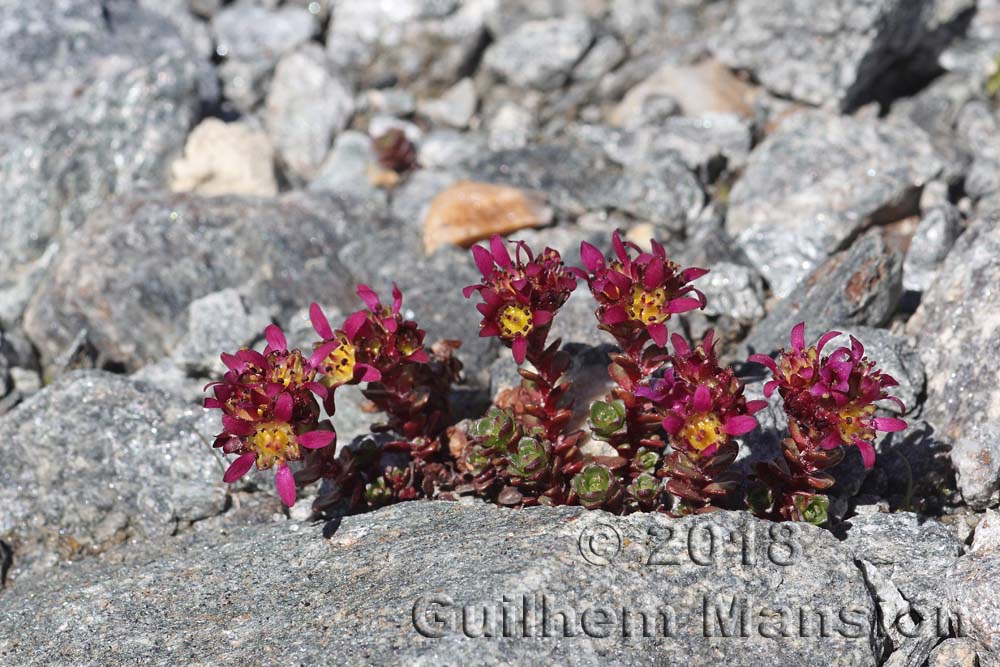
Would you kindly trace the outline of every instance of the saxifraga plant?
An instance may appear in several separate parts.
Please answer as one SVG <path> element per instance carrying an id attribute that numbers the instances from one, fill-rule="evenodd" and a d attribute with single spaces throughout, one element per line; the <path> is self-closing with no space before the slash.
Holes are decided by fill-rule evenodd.
<path id="1" fill-rule="evenodd" d="M 287 506 L 295 503 L 296 485 L 327 479 L 316 510 L 340 504 L 353 513 L 416 498 L 452 499 L 467 493 L 510 507 L 574 504 L 613 512 L 662 511 L 677 515 L 745 505 L 766 519 L 826 523 L 828 502 L 822 492 L 835 482 L 828 469 L 844 458 L 846 446 L 857 446 L 867 467 L 873 465 L 876 431 L 897 431 L 907 426 L 901 419 L 876 416 L 876 401 L 897 399 L 887 392 L 897 382 L 874 367 L 857 340 L 822 357 L 823 348 L 838 332 L 831 332 L 806 348 L 803 323 L 792 329 L 792 350 L 782 350 L 776 359 L 756 354 L 749 360 L 766 365 L 775 377 L 764 388 L 768 398 L 777 390 L 790 423 L 780 459 L 758 464 L 748 481 L 732 466 L 740 450 L 736 439 L 758 427 L 754 414 L 768 402 L 745 400 L 743 384 L 732 369 L 720 366 L 711 330 L 696 346 L 666 327 L 674 315 L 705 307 L 706 296 L 691 284 L 708 270 L 677 266 L 655 240 L 647 251 L 613 233 L 611 258 L 586 242 L 581 245 L 582 268 L 567 267 L 559 253 L 549 247 L 537 254 L 521 241 L 509 246 L 499 235 L 471 250 L 482 281 L 463 290 L 466 298 L 478 297 L 480 336 L 495 337 L 510 349 L 522 380 L 475 422 L 455 424 L 447 398 L 462 374 L 454 340 L 424 346 L 425 332 L 401 315 L 402 294 L 394 285 L 391 305 L 384 305 L 374 291 L 362 284 L 356 291 L 367 307 L 352 314 L 336 330 L 316 303 L 309 312 L 319 340 L 308 353 L 290 349 L 278 326 L 268 326 L 264 352 L 245 349 L 221 356 L 228 370 L 204 405 L 222 412 L 223 429 L 214 446 L 237 456 L 223 478 L 233 483 L 252 468 L 276 468 L 278 494 Z M 580 281 L 586 284 L 596 302 L 597 326 L 618 345 L 609 358 L 610 392 L 589 406 L 587 429 L 570 429 L 574 396 L 567 376 L 572 360 L 559 340 L 549 341 L 552 322 Z M 357 385 L 386 422 L 371 428 L 385 438 L 335 450 L 336 391 L 344 385 Z"/>

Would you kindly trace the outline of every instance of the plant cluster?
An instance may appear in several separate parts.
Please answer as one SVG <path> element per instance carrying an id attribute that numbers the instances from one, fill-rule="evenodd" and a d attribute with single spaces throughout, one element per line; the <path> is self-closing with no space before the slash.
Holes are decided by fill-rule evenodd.
<path id="1" fill-rule="evenodd" d="M 394 285 L 390 306 L 365 284 L 356 290 L 365 305 L 335 329 L 315 303 L 309 313 L 319 339 L 308 353 L 289 348 L 280 329 L 268 326 L 264 352 L 245 349 L 222 357 L 228 370 L 204 405 L 221 411 L 223 428 L 214 445 L 237 456 L 223 477 L 227 483 L 241 478 L 253 465 L 262 470 L 275 467 L 278 493 L 287 506 L 295 502 L 296 485 L 328 479 L 320 507 L 339 502 L 355 513 L 403 500 L 474 495 L 509 507 L 573 504 L 615 512 L 662 511 L 677 515 L 743 505 L 770 519 L 826 522 L 828 502 L 822 492 L 835 482 L 828 470 L 845 457 L 845 447 L 857 446 L 866 467 L 873 465 L 875 432 L 903 430 L 905 421 L 876 415 L 877 401 L 899 401 L 887 393 L 896 381 L 876 368 L 857 339 L 823 356 L 823 348 L 839 332 L 829 332 L 807 348 L 802 323 L 792 330 L 791 347 L 773 358 L 756 354 L 749 359 L 767 367 L 774 377 L 764 387 L 768 398 L 777 390 L 788 418 L 789 436 L 781 444 L 781 458 L 757 464 L 748 480 L 734 466 L 741 447 L 736 439 L 758 428 L 755 416 L 768 402 L 747 400 L 735 371 L 719 364 L 712 331 L 695 345 L 667 328 L 672 316 L 705 307 L 707 297 L 692 284 L 708 271 L 677 266 L 655 240 L 647 251 L 613 233 L 609 258 L 586 241 L 581 246 L 581 268 L 569 267 L 551 247 L 537 254 L 523 242 L 508 243 L 498 236 L 471 250 L 482 281 L 464 288 L 464 297 L 477 299 L 480 336 L 495 337 L 509 349 L 522 377 L 519 386 L 501 395 L 482 418 L 457 424 L 447 403 L 452 385 L 462 377 L 454 341 L 441 341 L 428 348 L 418 324 L 401 316 L 402 295 Z M 618 346 L 609 356 L 610 391 L 589 406 L 587 428 L 573 428 L 572 357 L 549 335 L 555 316 L 581 282 L 595 299 L 597 324 Z M 378 443 L 370 439 L 334 451 L 337 388 L 357 384 L 385 421 L 371 429 L 386 436 Z"/>

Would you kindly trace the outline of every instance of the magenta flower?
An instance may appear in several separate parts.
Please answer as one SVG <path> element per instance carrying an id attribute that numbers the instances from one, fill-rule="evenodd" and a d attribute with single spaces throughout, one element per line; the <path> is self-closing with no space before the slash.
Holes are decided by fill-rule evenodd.
<path id="1" fill-rule="evenodd" d="M 554 314 L 566 301 L 577 285 L 572 272 L 565 267 L 558 252 L 548 247 L 537 258 L 524 242 L 516 242 L 515 259 L 511 258 L 504 241 L 499 235 L 491 238 L 489 250 L 481 246 L 473 246 L 472 251 L 477 267 L 484 278 L 482 283 L 465 287 L 462 294 L 468 299 L 477 290 L 484 301 L 476 306 L 483 316 L 480 326 L 480 337 L 496 336 L 511 348 L 516 363 L 521 364 L 525 360 L 530 341 L 540 349 L 544 344 Z"/>
<path id="2" fill-rule="evenodd" d="M 216 437 L 214 445 L 227 454 L 237 454 L 238 458 L 228 468 L 223 478 L 227 484 L 242 478 L 255 464 L 261 471 L 277 466 L 276 484 L 279 495 L 286 506 L 294 505 L 296 495 L 295 484 L 288 462 L 302 459 L 302 449 L 321 449 L 335 441 L 334 431 L 320 429 L 318 422 L 319 411 L 314 394 L 324 397 L 328 390 L 315 380 L 315 371 L 304 359 L 298 350 L 288 350 L 284 334 L 272 324 L 265 332 L 267 345 L 263 353 L 244 349 L 233 355 L 223 353 L 222 358 L 228 369 L 222 381 L 208 384 L 214 395 L 205 399 L 205 408 L 222 410 L 223 432 Z"/>
<path id="3" fill-rule="evenodd" d="M 644 252 L 634 242 L 622 242 L 619 231 L 613 233 L 613 245 L 616 258 L 607 264 L 602 253 L 594 246 L 586 242 L 581 243 L 581 259 L 588 273 L 578 272 L 579 276 L 587 281 L 591 291 L 599 305 L 596 313 L 602 327 L 621 340 L 630 340 L 643 331 L 661 348 L 667 343 L 666 321 L 673 315 L 704 307 L 706 303 L 705 295 L 688 283 L 708 273 L 706 269 L 692 268 L 681 270 L 679 266 L 668 259 L 662 245 L 652 239 L 650 252 Z"/>
<path id="4" fill-rule="evenodd" d="M 743 394 L 744 389 L 731 369 L 724 369 L 719 366 L 713 344 L 714 332 L 709 331 L 702 344 L 692 349 L 682 337 L 675 334 L 672 338 L 674 354 L 670 356 L 671 366 L 661 380 L 654 381 L 652 386 L 638 389 L 636 395 L 650 400 L 663 410 L 663 428 L 669 434 L 671 443 L 675 448 L 697 456 L 708 458 L 733 437 L 746 434 L 757 427 L 757 421 L 752 415 L 767 405 L 765 401 L 746 401 Z"/>
<path id="5" fill-rule="evenodd" d="M 864 356 L 864 346 L 851 335 L 851 348 L 839 347 L 827 356 L 820 356 L 826 344 L 841 333 L 832 330 L 823 335 L 815 345 L 805 346 L 805 323 L 800 323 L 791 330 L 791 350 L 782 350 L 775 361 L 766 355 L 752 355 L 749 360 L 768 366 L 775 378 L 765 385 L 765 394 L 770 396 L 776 388 L 783 399 L 785 411 L 807 441 L 822 449 L 834 449 L 843 445 L 857 446 L 866 468 L 871 468 L 875 460 L 874 443 L 877 431 L 891 432 L 904 430 L 907 425 L 903 419 L 875 416 L 876 402 L 886 400 L 895 402 L 905 414 L 905 405 L 886 391 L 899 383 L 891 376 L 875 368 L 875 363 Z"/>

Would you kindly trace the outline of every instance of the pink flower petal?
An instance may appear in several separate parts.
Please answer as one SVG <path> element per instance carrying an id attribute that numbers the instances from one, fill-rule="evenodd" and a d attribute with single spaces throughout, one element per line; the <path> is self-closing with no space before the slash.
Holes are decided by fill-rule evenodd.
<path id="1" fill-rule="evenodd" d="M 303 385 L 312 392 L 322 399 L 325 399 L 329 392 L 328 388 L 324 385 L 318 382 L 311 382 Z"/>
<path id="2" fill-rule="evenodd" d="M 402 301 L 402 294 L 396 283 L 393 283 L 392 288 L 393 303 L 392 310 L 392 314 L 397 314 L 400 312 Z"/>
<path id="3" fill-rule="evenodd" d="M 819 445 L 821 449 L 828 450 L 838 448 L 842 443 L 841 438 L 838 431 L 833 431 L 825 436 Z"/>
<path id="4" fill-rule="evenodd" d="M 515 362 L 520 365 L 524 362 L 526 356 L 527 344 L 527 339 L 522 336 L 518 336 L 514 340 L 511 346 L 512 351 Z"/>
<path id="5" fill-rule="evenodd" d="M 750 400 L 752 401 L 747 401 L 746 405 L 748 413 L 752 415 L 769 406 L 768 401 L 762 400 Z"/>
<path id="6" fill-rule="evenodd" d="M 755 429 L 758 425 L 757 421 L 752 416 L 745 415 L 741 416 L 734 416 L 727 419 L 724 425 L 724 432 L 729 435 L 737 436 L 745 434 Z"/>
<path id="7" fill-rule="evenodd" d="M 429 363 L 430 359 L 426 351 L 422 348 L 415 351 L 409 355 L 406 359 L 413 362 L 420 363 Z"/>
<path id="8" fill-rule="evenodd" d="M 905 430 L 907 427 L 907 423 L 902 419 L 886 417 L 880 417 L 873 420 L 876 430 L 888 432 L 896 432 Z"/>
<path id="9" fill-rule="evenodd" d="M 483 247 L 475 244 L 471 249 L 476 265 L 478 269 L 484 278 L 488 278 L 493 271 L 494 261 L 493 255 Z"/>
<path id="10" fill-rule="evenodd" d="M 224 475 L 223 480 L 226 483 L 232 483 L 238 480 L 244 476 L 254 464 L 256 460 L 256 454 L 253 452 L 248 452 L 239 457 L 229 466 Z"/>
<path id="11" fill-rule="evenodd" d="M 680 433 L 684 426 L 684 420 L 676 414 L 668 412 L 665 416 L 662 423 L 664 430 L 673 435 Z"/>
<path id="12" fill-rule="evenodd" d="M 380 381 L 382 377 L 381 372 L 376 368 L 367 364 L 356 364 L 354 371 L 354 376 L 357 381 L 372 382 Z"/>
<path id="13" fill-rule="evenodd" d="M 777 366 L 774 360 L 769 356 L 761 354 L 752 354 L 747 360 L 751 362 L 763 365 L 770 369 L 773 373 L 777 373 Z"/>
<path id="14" fill-rule="evenodd" d="M 763 389 L 765 397 L 770 398 L 777 387 L 778 389 L 779 383 L 776 381 L 770 381 L 765 384 Z"/>
<path id="15" fill-rule="evenodd" d="M 294 506 L 296 499 L 296 490 L 294 478 L 290 469 L 286 463 L 282 463 L 278 468 L 275 479 L 276 486 L 279 496 L 284 504 L 289 507 Z"/>
<path id="16" fill-rule="evenodd" d="M 675 333 L 671 335 L 671 343 L 676 354 L 683 356 L 690 353 L 690 347 L 685 339 L 679 334 Z"/>
<path id="17" fill-rule="evenodd" d="M 479 333 L 480 337 L 487 337 L 498 336 L 500 332 L 499 326 L 494 321 L 485 321 L 482 325 Z"/>
<path id="18" fill-rule="evenodd" d="M 865 441 L 855 438 L 854 443 L 861 454 L 864 465 L 866 469 L 871 469 L 875 463 L 876 457 L 876 453 L 872 445 Z"/>
<path id="19" fill-rule="evenodd" d="M 533 326 L 543 326 L 550 323 L 553 318 L 553 312 L 542 310 L 537 310 L 532 313 Z"/>
<path id="20" fill-rule="evenodd" d="M 228 433 L 238 436 L 246 436 L 251 434 L 254 430 L 252 425 L 248 422 L 229 415 L 223 415 L 222 420 L 223 426 Z"/>
<path id="21" fill-rule="evenodd" d="M 328 431 L 316 430 L 300 435 L 296 438 L 299 445 L 308 449 L 318 449 L 326 447 L 335 441 L 336 435 L 333 431 Z"/>
<path id="22" fill-rule="evenodd" d="M 627 321 L 629 317 L 625 309 L 619 306 L 613 306 L 605 311 L 601 319 L 601 323 L 611 325 L 618 324 Z"/>
<path id="23" fill-rule="evenodd" d="M 623 264 L 629 264 L 629 259 L 623 243 L 620 236 L 620 230 L 615 230 L 612 237 L 612 243 L 614 251 Z"/>
<path id="24" fill-rule="evenodd" d="M 334 336 L 333 331 L 321 307 L 316 303 L 312 303 L 310 306 L 309 314 L 312 325 L 317 334 L 324 340 L 331 340 Z"/>
<path id="25" fill-rule="evenodd" d="M 283 352 L 287 350 L 287 342 L 285 336 L 282 331 L 277 325 L 272 324 L 265 328 L 265 336 L 269 348 L 273 351 Z"/>
<path id="26" fill-rule="evenodd" d="M 335 341 L 330 341 L 318 347 L 310 357 L 308 363 L 314 369 L 322 366 L 327 358 L 337 347 L 341 344 Z"/>
<path id="27" fill-rule="evenodd" d="M 463 288 L 462 293 L 463 297 L 467 299 L 470 298 L 473 293 L 483 287 L 481 284 L 476 284 L 474 285 L 470 285 Z"/>
<path id="28" fill-rule="evenodd" d="M 603 253 L 590 243 L 583 241 L 580 247 L 581 260 L 588 271 L 592 273 L 596 272 L 599 268 L 603 267 L 604 263 Z"/>
<path id="29" fill-rule="evenodd" d="M 681 273 L 682 280 L 685 282 L 690 282 L 699 278 L 709 273 L 708 269 L 693 267 L 690 268 L 686 269 Z"/>
<path id="30" fill-rule="evenodd" d="M 712 408 L 712 402 L 711 393 L 708 387 L 704 385 L 699 385 L 695 392 L 693 400 L 693 406 L 696 411 L 702 413 L 710 411 Z"/>
<path id="31" fill-rule="evenodd" d="M 281 393 L 275 402 L 274 415 L 275 420 L 281 422 L 290 422 L 292 417 L 293 409 L 293 399 L 289 393 Z"/>
<path id="32" fill-rule="evenodd" d="M 793 327 L 791 334 L 791 345 L 796 352 L 800 352 L 804 350 L 805 346 L 804 332 L 805 332 L 805 322 L 801 322 Z"/>
<path id="33" fill-rule="evenodd" d="M 658 287 L 662 282 L 666 274 L 664 264 L 659 261 L 653 261 L 647 268 L 643 276 L 643 286 L 648 290 L 652 290 Z"/>
<path id="34" fill-rule="evenodd" d="M 671 300 L 667 309 L 670 314 L 678 314 L 687 312 L 703 307 L 702 300 L 686 297 L 682 297 Z"/>
<path id="35" fill-rule="evenodd" d="M 356 293 L 363 301 L 371 312 L 378 312 L 381 308 L 381 303 L 376 292 L 367 285 L 363 284 L 359 284 L 356 289 Z"/>
<path id="36" fill-rule="evenodd" d="M 662 347 L 666 345 L 667 341 L 667 329 L 665 325 L 661 323 L 651 323 L 653 324 L 648 324 L 646 328 L 648 332 L 657 346 Z"/>
<path id="37" fill-rule="evenodd" d="M 817 345 L 817 353 L 821 352 L 824 346 L 831 340 L 842 334 L 838 331 L 829 331 L 819 338 Z"/>
<path id="38" fill-rule="evenodd" d="M 494 235 L 490 240 L 491 253 L 496 264 L 503 268 L 508 269 L 512 268 L 512 262 L 504 240 L 500 235 Z"/>
<path id="39" fill-rule="evenodd" d="M 355 337 L 367 322 L 368 314 L 364 311 L 357 311 L 348 317 L 345 321 L 343 331 L 349 341 L 353 343 Z"/>

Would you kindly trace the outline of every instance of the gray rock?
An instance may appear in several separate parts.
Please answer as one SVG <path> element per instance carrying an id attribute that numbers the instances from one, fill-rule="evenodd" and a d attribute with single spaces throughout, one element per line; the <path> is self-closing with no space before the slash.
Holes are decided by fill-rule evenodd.
<path id="1" fill-rule="evenodd" d="M 905 290 L 923 292 L 933 284 L 939 265 L 945 258 L 962 231 L 961 216 L 958 210 L 949 203 L 926 212 L 913 235 L 903 263 L 903 286 Z"/>
<path id="2" fill-rule="evenodd" d="M 268 308 L 260 304 L 246 303 L 236 289 L 229 288 L 198 298 L 191 302 L 188 308 L 187 332 L 174 347 L 173 359 L 184 367 L 192 371 L 211 370 L 213 375 L 226 372 L 218 356 L 223 352 L 232 353 L 260 338 L 264 330 L 271 322 L 272 314 Z"/>
<path id="3" fill-rule="evenodd" d="M 726 262 L 712 264 L 710 273 L 698 281 L 697 285 L 706 295 L 708 303 L 703 312 L 708 316 L 729 317 L 748 324 L 755 322 L 764 317 L 764 289 L 763 282 L 759 274 L 751 268 L 742 265 Z"/>
<path id="4" fill-rule="evenodd" d="M 959 560 L 947 571 L 948 608 L 951 613 L 953 626 L 961 629 L 962 635 L 978 642 L 977 651 L 982 665 L 992 667 L 1000 663 L 1000 585 L 1000 554 L 991 553 L 970 555 Z"/>
<path id="5" fill-rule="evenodd" d="M 1000 192 L 1000 162 L 996 161 L 991 158 L 979 158 L 973 160 L 966 175 L 965 190 L 971 199 L 977 202 L 997 193 Z"/>
<path id="6" fill-rule="evenodd" d="M 992 357 L 1000 344 L 1000 292 L 995 288 L 1000 281 L 1000 227 L 993 218 L 984 218 L 974 222 L 958 240 L 939 270 L 935 281 L 925 293 L 920 307 L 908 324 L 909 331 L 916 335 L 928 378 L 926 417 L 941 427 L 941 435 L 956 442 L 953 458 L 960 473 L 960 486 L 968 501 L 983 504 L 999 487 L 996 479 L 1000 465 L 1000 392 L 993 367 L 983 361 Z"/>
<path id="7" fill-rule="evenodd" d="M 309 45 L 283 57 L 277 65 L 271 87 L 266 100 L 265 120 L 280 160 L 293 176 L 307 180 L 315 176 L 335 135 L 346 127 L 354 111 L 353 95 L 345 83 L 329 73 L 325 65 L 325 54 L 317 45 Z"/>
<path id="8" fill-rule="evenodd" d="M 804 320 L 808 326 L 807 335 L 814 339 L 834 327 L 849 326 L 880 326 L 888 322 L 896 307 L 902 292 L 902 259 L 899 253 L 888 249 L 876 229 L 860 238 L 848 249 L 833 256 L 811 274 L 791 293 L 776 305 L 767 316 L 756 325 L 746 343 L 753 351 L 767 353 L 787 345 L 792 327 Z"/>
<path id="9" fill-rule="evenodd" d="M 566 83 L 574 66 L 584 55 L 594 39 L 593 29 L 588 19 L 582 16 L 568 17 L 526 22 L 508 34 L 501 35 L 498 40 L 487 49 L 483 61 L 484 66 L 515 86 L 545 91 L 557 89 Z"/>
<path id="10" fill-rule="evenodd" d="M 955 440 L 951 450 L 951 459 L 956 472 L 958 485 L 964 499 L 973 508 L 982 509 L 989 506 L 996 506 L 1000 500 L 1000 426 L 994 423 L 961 424 L 962 433 Z"/>
<path id="11" fill-rule="evenodd" d="M 380 87 L 390 83 L 406 88 L 418 95 L 432 94 L 452 85 L 473 66 L 485 38 L 484 17 L 490 3 L 478 0 L 459 3 L 454 0 L 402 0 L 394 2 L 372 2 L 368 0 L 345 0 L 336 2 L 331 9 L 331 18 L 326 38 L 327 52 L 337 70 L 352 75 L 360 88 Z"/>
<path id="12" fill-rule="evenodd" d="M 443 130 L 433 130 L 422 137 L 418 147 L 418 162 L 424 169 L 447 169 L 458 163 L 471 160 L 485 151 L 485 139 L 479 134 L 458 132 L 454 130 L 445 129 Z"/>
<path id="13" fill-rule="evenodd" d="M 338 134 L 333 147 L 323 162 L 314 178 L 310 181 L 308 189 L 314 191 L 322 191 L 344 196 L 358 197 L 376 202 L 380 205 L 387 205 L 387 195 L 371 183 L 370 170 L 377 165 L 377 159 L 370 136 L 352 129 Z"/>
<path id="14" fill-rule="evenodd" d="M 980 664 L 978 660 L 976 642 L 966 638 L 948 638 L 941 642 L 931 653 L 927 662 L 928 667 L 975 667 Z"/>
<path id="15" fill-rule="evenodd" d="M 0 41 L 5 45 L 0 60 L 0 211 L 0 319 L 8 324 L 16 321 L 46 262 L 48 245 L 79 225 L 87 214 L 112 194 L 162 185 L 171 153 L 181 146 L 199 105 L 197 67 L 191 48 L 167 18 L 127 3 L 95 3 L 88 0 L 60 0 L 42 5 L 30 0 L 13 0 L 0 7 Z"/>
<path id="16" fill-rule="evenodd" d="M 229 4 L 212 17 L 211 25 L 216 44 L 216 54 L 226 59 L 218 69 L 225 97 L 244 113 L 250 113 L 264 97 L 273 70 L 280 58 L 308 41 L 318 29 L 318 22 L 306 9 L 290 6 L 270 8 L 247 2 Z"/>
<path id="17" fill-rule="evenodd" d="M 698 218 L 705 206 L 705 195 L 697 178 L 676 154 L 669 153 L 652 162 L 627 164 L 611 192 L 608 204 L 642 221 L 649 222 L 672 233 L 684 232 L 690 222 Z"/>
<path id="18" fill-rule="evenodd" d="M 273 64 L 283 55 L 308 41 L 316 31 L 317 25 L 316 19 L 305 9 L 287 6 L 272 10 L 247 2 L 237 2 L 226 7 L 213 16 L 211 24 L 216 43 L 216 52 L 219 56 L 236 60 L 266 59 Z"/>
<path id="19" fill-rule="evenodd" d="M 180 525 L 221 512 L 227 495 L 221 482 L 222 466 L 210 449 L 213 424 L 206 422 L 204 411 L 137 382 L 104 372 L 75 372 L 43 390 L 0 419 L 5 438 L 5 464 L 0 471 L 0 495 L 5 511 L 0 517 L 0 538 L 12 546 L 15 559 L 8 579 L 16 583 L 23 577 L 26 582 L 55 564 L 102 552 L 127 540 L 170 536 Z"/>
<path id="20" fill-rule="evenodd" d="M 617 67 L 627 56 L 625 49 L 619 40 L 614 35 L 603 35 L 597 39 L 587 53 L 573 69 L 573 79 L 585 81 L 596 81 Z"/>
<path id="21" fill-rule="evenodd" d="M 423 230 L 423 223 L 433 199 L 441 192 L 460 180 L 458 176 L 452 172 L 433 169 L 421 169 L 412 174 L 394 191 L 391 209 L 393 217 L 401 222 L 415 232 Z"/>
<path id="22" fill-rule="evenodd" d="M 187 329 L 187 311 L 191 301 L 228 287 L 239 288 L 252 309 L 262 305 L 284 317 L 316 300 L 338 301 L 352 296 L 351 280 L 333 254 L 345 236 L 358 233 L 360 224 L 380 225 L 380 219 L 370 212 L 360 212 L 341 199 L 296 194 L 274 199 L 231 197 L 205 198 L 183 195 L 147 195 L 114 201 L 92 217 L 60 255 L 25 315 L 25 329 L 49 363 L 83 331 L 108 362 L 119 363 L 132 370 L 168 354 Z"/>
<path id="23" fill-rule="evenodd" d="M 816 5 L 792 0 L 738 0 L 733 11 L 710 44 L 717 58 L 732 68 L 750 70 L 771 92 L 813 105 L 836 104 L 848 111 L 886 91 L 880 88 L 890 84 L 893 71 L 904 61 L 915 73 L 934 73 L 934 58 L 960 29 L 962 14 L 974 9 L 975 3 L 970 0 L 951 4 L 950 13 L 940 11 L 935 0 L 888 0 Z"/>
<path id="24" fill-rule="evenodd" d="M 536 120 L 534 114 L 513 102 L 507 102 L 502 105 L 489 121 L 489 136 L 488 143 L 491 150 L 497 151 L 522 148 L 526 146 L 536 130 Z"/>
<path id="25" fill-rule="evenodd" d="M 989 552 L 1000 553 L 1000 513 L 994 510 L 987 510 L 982 516 L 976 527 L 972 544 L 970 549 L 970 553 L 985 553 Z"/>
<path id="26" fill-rule="evenodd" d="M 916 210 L 919 188 L 939 171 L 941 166 L 925 135 L 913 126 L 808 111 L 791 116 L 751 154 L 745 172 L 731 189 L 727 226 L 779 297 L 787 296 L 801 279 L 868 225 L 897 220 Z"/>
<path id="27" fill-rule="evenodd" d="M 433 123 L 461 129 L 467 127 L 474 116 L 478 103 L 477 95 L 473 81 L 468 78 L 464 78 L 450 88 L 438 98 L 424 102 L 418 106 L 419 111 L 430 119 Z"/>
<path id="28" fill-rule="evenodd" d="M 408 116 L 416 112 L 417 104 L 415 96 L 410 92 L 401 88 L 390 88 L 369 90 L 364 93 L 365 107 L 369 110 L 382 114 L 400 117 Z"/>
<path id="29" fill-rule="evenodd" d="M 806 525 L 780 529 L 737 512 L 673 520 L 651 513 L 621 518 L 569 508 L 509 510 L 476 503 L 405 503 L 385 510 L 345 519 L 327 541 L 319 529 L 296 524 L 234 529 L 225 534 L 197 533 L 163 544 L 120 552 L 120 566 L 91 562 L 15 588 L 0 609 L 0 651 L 24 667 L 68 660 L 80 665 L 122 665 L 156 658 L 182 662 L 193 656 L 222 665 L 239 664 L 253 645 L 254 659 L 269 663 L 323 664 L 333 654 L 341 664 L 561 664 L 569 666 L 675 664 L 779 664 L 872 665 L 875 610 L 849 554 L 828 533 Z M 758 541 L 753 565 L 743 565 L 739 545 L 752 530 Z M 92 650 L 92 637 L 99 636 L 116 648 L 97 657 Z M 608 565 L 590 565 L 580 553 L 599 563 L 619 542 L 623 549 Z M 713 564 L 707 564 L 709 530 L 720 535 Z M 482 637 L 484 613 L 495 614 L 489 639 Z M 501 639 L 503 605 L 508 609 L 507 638 Z M 739 613 L 746 604 L 746 636 L 741 636 Z M 51 633 L 63 624 L 78 629 L 72 633 Z M 256 567 L 233 571 L 232 564 L 250 562 Z M 820 614 L 830 634 L 819 636 Z M 723 626 L 738 638 L 723 638 Z M 790 636 L 779 636 L 784 623 Z"/>
<path id="30" fill-rule="evenodd" d="M 907 512 L 898 512 L 891 514 L 876 513 L 852 517 L 846 525 L 846 538 L 843 543 L 859 560 L 865 560 L 874 566 L 893 583 L 914 610 L 922 619 L 931 619 L 937 609 L 945 605 L 946 588 L 944 582 L 944 575 L 963 553 L 963 547 L 945 526 L 934 520 Z"/>

